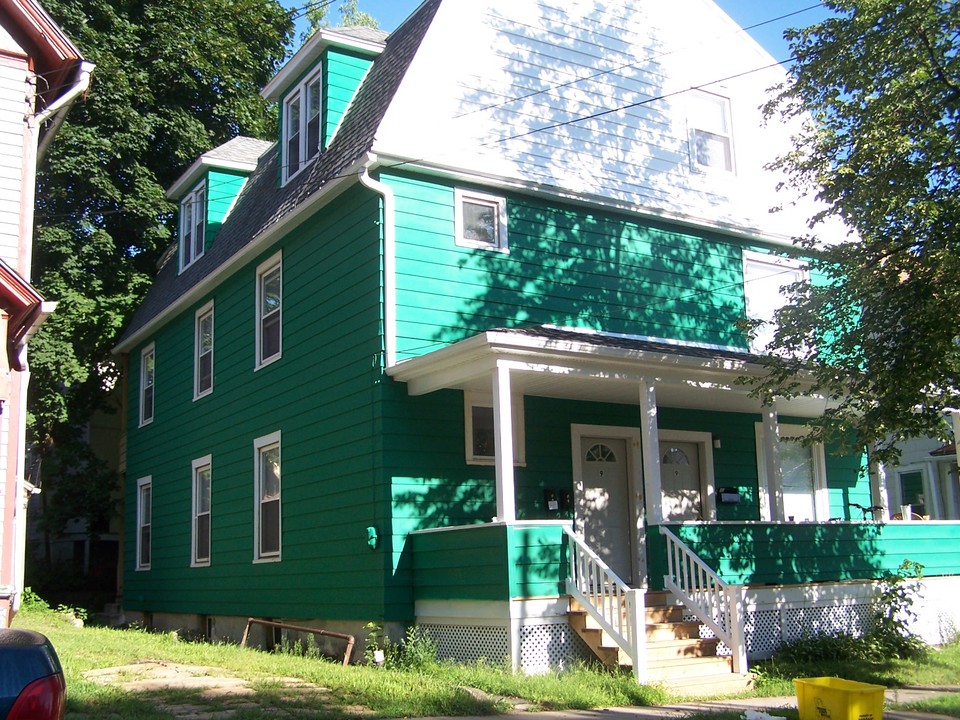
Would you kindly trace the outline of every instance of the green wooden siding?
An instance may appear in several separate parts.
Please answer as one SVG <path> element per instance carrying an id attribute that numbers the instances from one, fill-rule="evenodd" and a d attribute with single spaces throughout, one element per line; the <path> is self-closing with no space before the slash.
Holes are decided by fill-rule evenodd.
<path id="1" fill-rule="evenodd" d="M 889 572 L 894 572 L 905 558 L 923 564 L 925 576 L 953 575 L 960 572 L 960 524 L 936 523 L 867 523 L 824 524 L 804 523 L 753 524 L 673 525 L 667 526 L 726 581 L 735 584 L 800 584 L 814 582 L 878 578 Z M 665 542 L 657 528 L 650 528 L 647 540 L 649 571 L 652 589 L 660 589 L 665 568 Z"/>
<path id="2" fill-rule="evenodd" d="M 744 315 L 742 259 L 744 245 L 718 234 L 703 233 L 655 222 L 641 223 L 625 215 L 547 203 L 525 195 L 507 195 L 509 253 L 458 247 L 454 240 L 454 185 L 394 171 L 381 176 L 393 189 L 397 199 L 397 276 L 398 357 L 415 356 L 490 328 L 544 323 L 743 347 L 747 342 L 734 323 Z"/>
<path id="3" fill-rule="evenodd" d="M 413 534 L 410 539 L 413 551 L 413 579 L 416 600 L 462 600 L 505 601 L 515 598 L 555 597 L 563 592 L 568 564 L 562 530 L 559 525 L 489 524 L 472 527 Z"/>
<path id="4" fill-rule="evenodd" d="M 193 306 L 169 322 L 154 337 L 157 360 L 155 421 L 138 429 L 134 411 L 128 433 L 128 499 L 139 477 L 153 478 L 153 557 L 150 571 L 133 571 L 137 507 L 126 503 L 125 602 L 129 608 L 163 612 L 333 618 L 382 618 L 384 589 L 390 575 L 383 553 L 369 550 L 365 527 L 382 525 L 387 509 L 378 458 L 379 416 L 376 403 L 380 377 L 379 234 L 376 196 L 357 188 L 283 240 L 283 356 L 277 361 L 254 372 L 255 267 L 282 246 L 273 247 L 221 282 L 199 305 L 211 299 L 215 302 L 214 390 L 209 396 L 193 401 Z M 282 562 L 253 563 L 253 440 L 278 430 L 282 432 Z M 212 453 L 212 550 L 210 567 L 190 568 L 191 460 Z M 139 347 L 131 353 L 130 408 L 137 408 Z"/>
<path id="5" fill-rule="evenodd" d="M 373 61 L 371 56 L 339 48 L 330 48 L 325 54 L 325 72 L 322 103 L 323 113 L 323 124 L 321 136 L 322 148 L 328 147 L 335 131 L 352 100 L 363 78 Z"/>
<path id="6" fill-rule="evenodd" d="M 220 169 L 211 169 L 207 174 L 207 209 L 205 241 L 205 248 L 209 248 L 214 242 L 221 226 L 227 214 L 232 207 L 244 184 L 247 174 L 236 171 Z"/>

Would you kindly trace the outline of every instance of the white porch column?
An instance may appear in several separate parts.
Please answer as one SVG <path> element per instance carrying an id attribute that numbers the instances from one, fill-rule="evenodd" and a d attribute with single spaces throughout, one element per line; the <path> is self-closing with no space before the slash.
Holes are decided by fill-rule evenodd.
<path id="1" fill-rule="evenodd" d="M 779 435 L 778 416 L 775 404 L 765 405 L 762 409 L 763 425 L 762 439 L 764 460 L 764 469 L 767 483 L 767 517 L 762 519 L 777 521 L 785 520 L 784 513 Z M 765 510 L 761 506 L 761 513 Z"/>
<path id="2" fill-rule="evenodd" d="M 640 384 L 640 397 L 643 474 L 646 516 L 649 524 L 661 524 L 663 519 L 662 512 L 662 490 L 660 466 L 659 437 L 656 394 L 655 387 L 643 380 Z"/>
<path id="3" fill-rule="evenodd" d="M 926 514 L 935 519 L 941 519 L 944 517 L 937 464 L 933 459 L 925 462 L 924 474 L 925 506 Z"/>
<path id="4" fill-rule="evenodd" d="M 882 510 L 874 513 L 873 519 L 886 521 L 890 519 L 890 504 L 886 478 L 887 469 L 885 464 L 874 462 L 871 458 L 870 462 L 871 466 L 870 478 L 871 484 L 871 505 L 881 505 Z"/>
<path id="5" fill-rule="evenodd" d="M 513 421 L 510 375 L 509 369 L 498 363 L 493 376 L 493 398 L 494 428 L 496 439 L 495 468 L 496 472 L 496 486 L 497 520 L 503 522 L 511 522 L 516 519 L 514 470 Z"/>
<path id="6" fill-rule="evenodd" d="M 958 502 L 958 494 L 960 494 L 960 466 L 955 474 L 949 469 L 947 475 L 947 487 L 948 491 L 946 500 L 950 509 L 948 513 L 949 519 L 960 519 L 956 514 L 960 506 Z M 953 429 L 955 453 L 959 462 L 960 460 L 960 413 L 956 412 L 952 412 L 951 417 Z"/>

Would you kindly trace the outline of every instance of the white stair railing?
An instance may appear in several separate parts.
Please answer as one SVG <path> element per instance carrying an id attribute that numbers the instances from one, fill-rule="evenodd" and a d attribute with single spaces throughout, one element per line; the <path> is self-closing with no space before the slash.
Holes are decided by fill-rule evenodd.
<path id="1" fill-rule="evenodd" d="M 660 525 L 660 533 L 666 538 L 667 556 L 667 572 L 664 576 L 664 586 L 682 601 L 697 617 L 699 621 L 711 628 L 720 640 L 732 650 L 733 672 L 743 673 L 747 671 L 746 648 L 743 619 L 744 591 L 741 585 L 728 585 L 710 568 L 679 538 L 666 527 Z"/>
<path id="2" fill-rule="evenodd" d="M 644 590 L 631 588 L 614 573 L 595 552 L 588 547 L 582 537 L 565 526 L 564 531 L 568 539 L 570 574 L 566 582 L 568 594 L 574 598 L 631 659 L 638 682 L 646 682 L 646 652 L 644 614 Z"/>

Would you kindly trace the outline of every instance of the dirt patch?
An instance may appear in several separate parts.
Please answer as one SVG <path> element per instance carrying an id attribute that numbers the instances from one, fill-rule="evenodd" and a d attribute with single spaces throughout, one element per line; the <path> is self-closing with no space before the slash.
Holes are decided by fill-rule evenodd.
<path id="1" fill-rule="evenodd" d="M 123 666 L 93 670 L 84 673 L 84 677 L 99 684 L 115 686 L 132 693 L 148 693 L 157 698 L 158 706 L 180 720 L 228 720 L 242 709 L 283 709 L 285 717 L 295 717 L 300 714 L 315 716 L 324 710 L 361 716 L 370 712 L 368 708 L 339 706 L 330 699 L 330 690 L 295 678 L 268 678 L 254 682 L 234 676 L 227 675 L 219 668 L 164 662 L 144 662 Z M 186 691 L 188 699 L 184 699 L 182 691 Z"/>

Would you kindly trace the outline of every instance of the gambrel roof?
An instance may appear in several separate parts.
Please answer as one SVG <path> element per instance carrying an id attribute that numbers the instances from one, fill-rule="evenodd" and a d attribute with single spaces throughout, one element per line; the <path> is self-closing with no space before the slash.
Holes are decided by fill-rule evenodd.
<path id="1" fill-rule="evenodd" d="M 178 275 L 177 263 L 167 263 L 160 272 L 147 296 L 118 340 L 118 347 L 122 348 L 139 332 L 177 302 L 187 297 L 193 288 L 232 259 L 243 257 L 243 250 L 284 221 L 296 215 L 298 209 L 331 183 L 352 178 L 355 173 L 354 166 L 370 150 L 375 133 L 398 86 L 432 19 L 441 0 L 426 0 L 386 41 L 384 51 L 376 58 L 331 143 L 312 165 L 285 185 L 278 187 L 279 168 L 277 144 L 271 144 L 261 156 L 233 210 L 220 229 L 216 240 L 199 260 Z M 236 142 L 232 140 L 220 148 Z"/>
<path id="2" fill-rule="evenodd" d="M 168 264 L 119 341 L 119 350 L 173 308 L 199 299 L 190 294 L 207 276 L 250 259 L 246 253 L 297 225 L 306 210 L 332 198 L 365 167 L 423 169 L 463 181 L 572 200 L 785 246 L 804 231 L 813 211 L 808 198 L 795 205 L 776 196 L 778 179 L 764 170 L 765 164 L 790 148 L 790 129 L 773 124 L 765 129 L 760 108 L 768 88 L 786 78 L 784 70 L 710 0 L 677 0 L 672 4 L 621 0 L 427 0 L 393 33 L 386 38 L 326 150 L 287 184 L 279 187 L 278 145 L 272 145 L 260 158 L 241 195 L 207 253 L 178 276 L 175 264 Z M 729 96 L 732 125 L 744 128 L 733 173 L 705 172 L 692 163 L 688 95 L 695 92 Z M 365 30 L 356 40 L 380 47 L 382 37 Z M 284 88 L 272 80 L 268 95 L 275 101 Z M 290 61 L 302 72 L 303 57 Z M 770 212 L 777 201 L 784 206 L 781 212 Z"/>

